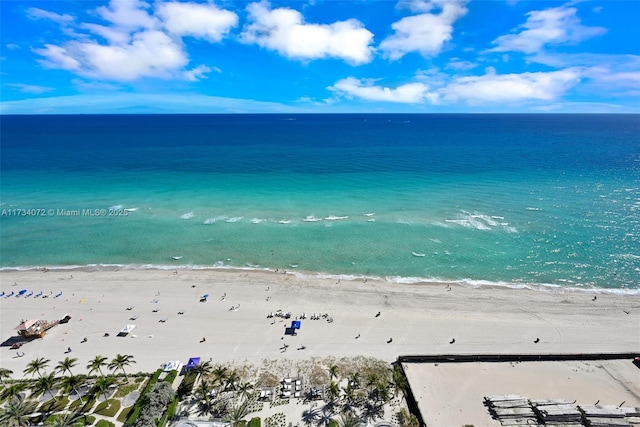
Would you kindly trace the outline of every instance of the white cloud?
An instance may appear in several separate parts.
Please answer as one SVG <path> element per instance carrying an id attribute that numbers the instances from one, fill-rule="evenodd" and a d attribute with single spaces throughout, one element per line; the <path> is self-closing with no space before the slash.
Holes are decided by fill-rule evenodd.
<path id="1" fill-rule="evenodd" d="M 348 77 L 337 82 L 328 89 L 348 98 L 354 97 L 370 101 L 378 101 L 398 103 L 407 103 L 411 104 L 422 103 L 428 100 L 433 103 L 437 103 L 437 95 L 429 92 L 429 88 L 426 84 L 418 82 L 406 84 L 393 88 L 378 86 L 374 85 L 372 81 L 360 80 L 352 77 Z"/>
<path id="2" fill-rule="evenodd" d="M 162 32 L 153 30 L 149 30 L 134 34 L 132 42 L 126 45 L 102 45 L 94 43 L 79 43 L 75 45 L 77 54 L 83 58 L 84 74 L 98 76 L 104 78 L 118 80 L 133 80 L 147 76 L 170 78 L 171 73 L 187 65 L 188 59 L 181 46 Z"/>
<path id="3" fill-rule="evenodd" d="M 47 19 L 55 22 L 61 24 L 65 24 L 69 23 L 75 19 L 72 16 L 67 14 L 62 14 L 62 15 L 52 12 L 47 11 L 37 8 L 27 8 L 27 14 L 30 18 L 35 19 Z"/>
<path id="4" fill-rule="evenodd" d="M 330 24 L 306 24 L 301 13 L 295 10 L 286 8 L 271 9 L 267 2 L 263 1 L 258 3 L 252 3 L 247 6 L 250 22 L 244 29 L 242 36 L 242 42 L 257 44 L 262 47 L 278 51 L 281 55 L 291 58 L 305 60 L 327 58 L 338 58 L 354 64 L 363 64 L 371 61 L 373 49 L 370 45 L 374 35 L 369 31 L 357 20 L 351 19 Z"/>
<path id="5" fill-rule="evenodd" d="M 46 59 L 38 61 L 46 67 L 53 68 L 63 69 L 71 71 L 80 69 L 81 65 L 79 61 L 73 57 L 71 53 L 66 48 L 50 44 L 45 44 L 45 48 L 34 49 L 34 51 Z"/>
<path id="6" fill-rule="evenodd" d="M 125 44 L 129 42 L 131 35 L 129 31 L 126 31 L 120 28 L 115 28 L 97 24 L 89 23 L 81 23 L 81 28 L 85 29 L 104 38 L 107 42 L 115 44 Z"/>
<path id="7" fill-rule="evenodd" d="M 555 101 L 561 98 L 567 91 L 580 82 L 582 75 L 578 68 L 547 72 L 497 75 L 490 67 L 485 74 L 480 76 L 458 77 L 450 80 L 436 70 L 428 70 L 417 74 L 414 81 L 392 88 L 376 85 L 373 80 L 350 78 L 341 79 L 328 89 L 340 96 L 351 99 L 356 98 L 372 101 L 415 104 L 449 105 L 464 103 L 469 105 L 508 104 Z"/>
<path id="8" fill-rule="evenodd" d="M 531 54 L 541 51 L 546 44 L 574 44 L 588 38 L 606 33 L 606 29 L 601 27 L 589 27 L 581 25 L 580 20 L 576 15 L 577 9 L 564 5 L 563 6 L 537 11 L 527 12 L 528 17 L 526 22 L 518 28 L 516 32 L 498 37 L 493 43 L 497 46 L 491 51 L 516 51 Z"/>
<path id="9" fill-rule="evenodd" d="M 18 89 L 18 90 L 23 93 L 40 94 L 54 91 L 54 88 L 35 85 L 22 84 L 18 83 L 9 83 L 5 85 L 11 87 Z"/>
<path id="10" fill-rule="evenodd" d="M 184 78 L 189 81 L 197 81 L 201 79 L 206 78 L 206 73 L 212 72 L 212 69 L 204 65 L 199 66 L 192 69 L 184 71 L 183 74 Z"/>
<path id="11" fill-rule="evenodd" d="M 168 3 L 161 3 L 157 8 L 156 13 L 163 21 L 165 27 L 170 33 L 182 36 L 191 36 L 203 38 L 211 41 L 218 42 L 228 33 L 231 28 L 236 26 L 238 22 L 238 16 L 234 13 L 230 11 L 221 9 L 212 4 L 181 3 L 173 2 Z"/>
<path id="12" fill-rule="evenodd" d="M 477 67 L 478 65 L 479 64 L 468 61 L 461 60 L 458 58 L 452 58 L 446 66 L 446 68 L 456 70 L 469 70 Z"/>
<path id="13" fill-rule="evenodd" d="M 152 28 L 157 25 L 157 21 L 145 11 L 149 8 L 149 4 L 140 0 L 111 0 L 108 7 L 102 6 L 97 8 L 96 11 L 102 18 L 114 24 L 119 27 L 130 29 L 148 28 Z"/>
<path id="14" fill-rule="evenodd" d="M 214 4 L 174 3 L 156 3 L 155 15 L 148 4 L 140 0 L 111 0 L 107 6 L 98 7 L 94 12 L 107 23 L 84 22 L 75 26 L 86 33 L 71 33 L 72 40 L 60 45 L 48 44 L 43 48 L 33 50 L 44 58 L 40 61 L 44 66 L 72 71 L 81 76 L 116 81 L 133 81 L 144 77 L 173 78 L 196 81 L 204 77 L 212 69 L 204 64 L 187 69 L 190 60 L 180 37 L 189 36 L 206 39 L 212 42 L 220 41 L 237 22 L 237 17 L 234 13 L 217 8 Z"/>
<path id="15" fill-rule="evenodd" d="M 392 24 L 394 34 L 382 41 L 379 47 L 392 60 L 398 59 L 410 52 L 418 52 L 425 56 L 437 55 L 442 49 L 445 43 L 452 39 L 453 23 L 467 13 L 466 0 L 436 0 L 434 1 L 413 1 L 408 4 L 412 11 L 430 11 L 434 9 L 440 9 L 440 13 L 427 13 L 406 17 Z"/>
<path id="16" fill-rule="evenodd" d="M 580 82 L 581 76 L 578 69 L 567 69 L 557 71 L 498 75 L 491 71 L 482 76 L 458 77 L 441 90 L 444 100 L 448 102 L 465 102 L 472 105 L 501 102 L 549 101 L 554 100 L 563 95 L 566 91 Z"/>

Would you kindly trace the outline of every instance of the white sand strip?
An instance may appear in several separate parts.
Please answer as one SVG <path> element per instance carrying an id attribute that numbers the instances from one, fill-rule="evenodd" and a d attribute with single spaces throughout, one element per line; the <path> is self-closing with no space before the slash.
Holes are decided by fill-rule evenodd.
<path id="1" fill-rule="evenodd" d="M 64 358 L 68 346 L 73 350 L 68 356 L 79 358 L 77 373 L 97 354 L 112 358 L 119 353 L 133 355 L 137 362 L 130 370 L 151 372 L 167 361 L 198 356 L 215 362 L 238 361 L 258 362 L 267 359 L 360 355 L 373 356 L 392 361 L 399 355 L 455 353 L 521 353 L 624 352 L 640 350 L 640 296 L 597 295 L 578 292 L 547 292 L 490 287 L 476 289 L 440 284 L 394 284 L 371 280 L 366 282 L 311 278 L 300 279 L 288 274 L 213 270 L 180 270 L 176 273 L 162 270 L 70 271 L 4 271 L 0 273 L 0 291 L 10 292 L 23 289 L 52 295 L 47 298 L 21 297 L 0 298 L 1 340 L 5 341 L 15 335 L 14 327 L 23 319 L 58 319 L 69 313 L 73 318 L 68 324 L 55 327 L 45 338 L 23 345 L 24 357 L 18 358 L 14 349 L 0 348 L 0 365 L 20 375 L 28 362 L 37 357 L 52 359 L 52 366 Z M 284 336 L 284 327 L 303 312 L 307 315 L 297 336 Z M 135 324 L 134 338 L 115 336 L 125 324 Z M 293 319 L 267 318 L 267 314 L 279 309 L 292 312 Z M 313 313 L 330 315 L 334 322 L 308 319 Z M 198 302 L 203 294 L 209 294 L 208 302 Z M 285 353 L 280 348 L 285 342 L 290 346 Z M 301 345 L 307 346 L 305 350 L 295 350 Z"/>

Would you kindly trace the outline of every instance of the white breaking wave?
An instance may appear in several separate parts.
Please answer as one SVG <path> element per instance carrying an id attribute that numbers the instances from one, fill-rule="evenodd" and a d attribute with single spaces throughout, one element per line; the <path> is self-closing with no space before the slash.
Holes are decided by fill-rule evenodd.
<path id="1" fill-rule="evenodd" d="M 348 219 L 350 217 L 346 216 L 340 216 L 330 215 L 326 217 L 325 216 L 325 220 L 332 221 Z"/>
<path id="2" fill-rule="evenodd" d="M 463 211 L 454 219 L 445 219 L 445 223 L 454 224 L 473 229 L 486 231 L 500 228 L 510 233 L 517 233 L 517 229 L 509 224 L 508 222 L 499 222 L 495 219 L 504 219 L 503 217 L 493 216 L 480 213 L 472 213 Z"/>
<path id="3" fill-rule="evenodd" d="M 190 219 L 194 217 L 194 215 L 193 211 L 186 213 L 180 216 L 180 219 L 185 220 L 186 220 Z"/>
<path id="4" fill-rule="evenodd" d="M 406 284 L 454 284 L 476 288 L 487 286 L 497 286 L 518 289 L 562 293 L 572 292 L 623 295 L 640 295 L 640 289 L 616 288 L 617 289 L 571 286 L 565 286 L 554 284 L 516 283 L 470 279 L 452 280 L 445 280 L 435 277 L 430 278 L 426 277 L 379 276 L 363 275 L 332 274 L 294 271 L 296 272 L 286 272 L 300 279 L 313 278 L 353 281 L 366 279 L 373 280 L 382 280 L 389 283 Z M 222 261 L 219 261 L 211 265 L 171 265 L 149 264 L 138 265 L 118 264 L 96 264 L 61 266 L 46 266 L 50 271 L 67 271 L 71 270 L 94 271 L 141 270 L 174 270 L 178 269 L 191 270 L 215 270 L 219 269 L 245 271 L 255 270 L 260 271 L 273 271 L 265 267 L 242 267 L 232 266 Z M 22 267 L 0 267 L 0 271 L 21 271 L 42 270 L 45 266 L 24 266 Z"/>
<path id="5" fill-rule="evenodd" d="M 221 216 L 209 218 L 204 221 L 203 224 L 208 224 L 206 225 L 217 223 L 215 222 L 221 221 L 225 221 L 229 220 L 229 217 L 224 215 L 221 215 Z"/>

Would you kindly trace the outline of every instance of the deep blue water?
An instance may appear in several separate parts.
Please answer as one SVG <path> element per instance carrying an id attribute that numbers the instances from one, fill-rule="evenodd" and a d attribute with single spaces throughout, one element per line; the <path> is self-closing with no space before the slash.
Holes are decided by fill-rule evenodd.
<path id="1" fill-rule="evenodd" d="M 559 286 L 640 289 L 640 115 L 362 115 L 209 115 L 1 116 L 1 169 L 0 266 L 12 267 L 120 264 L 135 266 L 222 266 L 297 269 L 301 271 L 360 276 L 387 276 L 399 281 L 426 278 L 484 283 L 550 284 Z M 111 209 L 127 216 L 65 216 L 57 210 Z M 21 209 L 54 210 L 52 215 L 28 216 Z"/>

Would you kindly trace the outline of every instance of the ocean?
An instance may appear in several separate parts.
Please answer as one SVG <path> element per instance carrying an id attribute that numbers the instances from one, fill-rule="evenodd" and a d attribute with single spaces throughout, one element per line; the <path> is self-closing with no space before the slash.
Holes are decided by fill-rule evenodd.
<path id="1" fill-rule="evenodd" d="M 58 268 L 211 268 L 268 269 L 345 278 L 380 277 L 397 282 L 434 280 L 469 284 L 543 288 L 554 287 L 640 294 L 640 115 L 466 115 L 356 114 L 334 115 L 264 115 L 66 115 L 1 116 L 0 227 L 0 265 L 1 269 Z"/>

